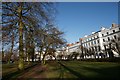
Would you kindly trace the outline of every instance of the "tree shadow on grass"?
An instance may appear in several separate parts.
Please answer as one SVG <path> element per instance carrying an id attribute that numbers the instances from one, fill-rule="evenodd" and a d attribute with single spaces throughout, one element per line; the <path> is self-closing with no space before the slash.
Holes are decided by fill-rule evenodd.
<path id="1" fill-rule="evenodd" d="M 40 74 L 44 72 L 44 70 L 40 70 L 36 72 L 36 74 Z"/>
<path id="2" fill-rule="evenodd" d="M 88 76 L 88 79 L 97 80 L 120 80 L 120 66 L 114 66 L 114 67 L 100 68 L 96 68 L 92 67 L 94 68 L 90 67 L 84 67 L 84 69 L 89 71 L 90 72 L 94 72 L 98 73 L 98 75 L 94 75 L 96 76 L 89 78 Z"/>
<path id="3" fill-rule="evenodd" d="M 80 80 L 120 80 L 120 75 L 119 77 L 120 73 L 120 66 L 109 67 L 105 68 L 96 68 L 92 67 L 94 68 L 85 66 L 84 65 L 83 69 L 88 71 L 89 72 L 94 72 L 98 74 L 96 75 L 91 76 L 87 76 L 80 74 L 83 72 L 79 72 L 75 71 L 72 69 L 66 66 L 59 62 L 57 62 L 72 74 L 78 77 L 79 79 Z"/>
<path id="4" fill-rule="evenodd" d="M 61 65 L 59 69 L 60 74 L 59 75 L 59 79 L 63 79 L 64 77 L 65 70 L 64 69 Z"/>
<path id="5" fill-rule="evenodd" d="M 71 69 L 68 67 L 59 62 L 58 62 L 63 68 L 67 70 L 72 74 L 76 76 L 78 76 L 76 77 L 80 80 L 87 80 L 83 77 L 86 77 L 77 72 L 72 69 Z M 61 75 L 64 75 L 64 72 L 62 72 Z"/>
<path id="6" fill-rule="evenodd" d="M 7 79 L 11 80 L 15 79 L 22 74 L 29 70 L 33 67 L 37 65 L 38 64 L 33 64 L 35 65 L 32 65 L 28 67 L 27 67 L 23 70 L 22 71 L 18 70 L 14 71 L 16 72 L 9 73 L 3 76 L 2 75 L 2 80 L 9 80 Z"/>

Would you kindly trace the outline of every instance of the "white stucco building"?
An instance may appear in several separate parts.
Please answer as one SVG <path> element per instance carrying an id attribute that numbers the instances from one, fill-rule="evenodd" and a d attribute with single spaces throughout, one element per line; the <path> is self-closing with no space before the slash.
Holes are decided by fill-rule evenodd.
<path id="1" fill-rule="evenodd" d="M 106 49 L 107 50 L 109 47 L 110 49 L 110 44 L 111 40 L 119 41 L 118 42 L 119 44 L 120 42 L 119 38 L 120 40 L 120 27 L 116 24 L 113 23 L 111 27 L 110 28 L 106 28 L 102 27 L 101 30 L 100 30 L 96 32 L 92 32 L 92 34 L 91 34 L 87 36 L 87 35 L 82 38 L 81 37 L 80 44 L 81 42 L 80 46 L 81 45 L 85 48 L 89 50 L 94 51 L 94 54 L 99 55 L 100 53 L 104 53 Z M 119 56 L 114 49 L 113 51 L 112 49 L 112 53 L 113 52 L 115 57 L 118 57 Z M 103 54 L 105 55 L 103 56 L 108 57 L 110 56 L 108 54 L 110 53 Z M 120 44 L 118 47 L 120 48 Z M 96 57 L 97 59 L 97 56 Z"/>
<path id="2" fill-rule="evenodd" d="M 118 25 L 113 23 L 110 28 L 101 27 L 101 28 L 100 30 L 96 32 L 92 32 L 90 35 L 86 35 L 82 38 L 80 38 L 80 41 L 75 43 L 69 44 L 66 46 L 65 51 L 67 54 L 68 55 L 72 54 L 74 52 L 79 53 L 81 56 L 82 52 L 85 56 L 83 57 L 88 58 L 98 58 L 98 55 L 100 59 L 102 56 L 100 56 L 101 54 L 102 53 L 104 57 L 109 57 L 109 53 L 108 52 L 104 52 L 111 47 L 109 46 L 111 45 L 109 45 L 112 39 L 113 40 L 117 41 L 118 45 L 119 43 L 118 47 L 120 48 L 120 25 L 119 27 Z M 115 57 L 119 57 L 119 55 L 113 48 L 112 51 Z M 90 56 L 88 55 L 93 54 Z M 82 46 L 83 48 L 80 47 Z M 113 46 L 115 46 L 114 44 Z M 84 50 L 81 50 L 82 49 Z"/>
<path id="3" fill-rule="evenodd" d="M 70 54 L 74 52 L 79 53 L 79 49 L 80 43 L 78 42 L 74 42 L 76 43 L 68 44 L 66 47 L 66 53 L 67 51 L 69 55 Z"/>

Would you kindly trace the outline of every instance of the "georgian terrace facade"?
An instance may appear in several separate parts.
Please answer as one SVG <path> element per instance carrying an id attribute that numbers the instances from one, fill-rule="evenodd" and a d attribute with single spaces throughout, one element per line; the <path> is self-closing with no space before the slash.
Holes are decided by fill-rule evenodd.
<path id="1" fill-rule="evenodd" d="M 92 55 L 92 58 L 96 58 L 100 57 L 101 58 L 100 54 L 103 53 L 104 53 L 103 55 L 105 57 L 109 57 L 109 53 L 105 53 L 104 52 L 109 48 L 110 48 L 109 42 L 110 44 L 111 40 L 118 40 L 120 37 L 120 27 L 116 24 L 113 23 L 111 27 L 110 28 L 106 28 L 102 27 L 101 30 L 100 30 L 96 32 L 92 32 L 92 34 L 91 34 L 87 36 L 87 35 L 80 39 L 80 43 L 82 43 L 80 45 L 87 49 L 89 50 L 87 51 L 93 51 L 94 53 L 93 54 L 95 55 Z M 113 50 L 112 51 L 115 57 L 119 57 L 119 54 Z M 84 50 L 83 53 L 85 53 Z M 86 56 L 86 57 L 90 58 L 87 56 Z M 120 45 L 119 46 L 120 48 Z"/>
<path id="2" fill-rule="evenodd" d="M 85 55 L 81 57 L 86 58 L 102 58 L 103 55 L 105 59 L 106 58 L 109 57 L 109 53 L 107 52 L 106 54 L 105 51 L 106 50 L 111 47 L 109 45 L 109 44 L 111 41 L 112 40 L 118 40 L 120 37 L 120 26 L 117 26 L 119 25 L 113 23 L 110 28 L 106 28 L 102 27 L 100 28 L 102 29 L 96 32 L 92 32 L 92 34 L 88 35 L 86 35 L 82 38 L 80 38 L 79 42 L 71 43 L 73 44 L 69 44 L 63 49 L 63 53 L 62 51 L 60 52 L 64 55 L 65 53 L 65 56 L 68 55 L 72 54 L 74 52 L 79 53 L 79 57 L 78 55 L 77 59 L 80 59 L 82 54 Z M 112 50 L 113 53 L 115 57 L 120 57 L 118 53 L 116 51 Z M 82 46 L 83 48 L 80 47 Z M 120 45 L 119 46 L 120 48 Z"/>

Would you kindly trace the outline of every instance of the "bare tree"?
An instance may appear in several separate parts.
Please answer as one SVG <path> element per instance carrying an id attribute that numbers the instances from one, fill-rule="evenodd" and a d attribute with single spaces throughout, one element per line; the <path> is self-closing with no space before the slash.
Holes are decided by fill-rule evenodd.
<path id="1" fill-rule="evenodd" d="M 62 32 L 58 29 L 51 25 L 50 25 L 46 27 L 46 31 L 47 31 L 44 35 L 44 42 L 42 43 L 44 43 L 43 47 L 44 51 L 43 58 L 42 60 L 45 65 L 45 56 L 48 54 L 49 50 L 49 49 L 53 48 L 54 49 L 58 48 L 65 43 L 65 41 L 62 37 L 63 32 Z"/>
<path id="2" fill-rule="evenodd" d="M 111 50 L 112 49 L 118 53 L 120 56 L 120 37 L 116 38 L 118 39 L 112 39 L 110 42 L 111 46 Z"/>
<path id="3" fill-rule="evenodd" d="M 19 44 L 19 63 L 18 67 L 20 70 L 24 69 L 24 49 L 23 51 L 24 47 L 23 45 L 24 35 L 23 37 L 24 31 L 24 27 L 28 28 L 32 28 L 35 31 L 39 27 L 41 27 L 37 25 L 43 25 L 50 21 L 51 19 L 52 14 L 51 16 L 52 11 L 54 11 L 53 6 L 52 8 L 53 4 L 54 3 L 37 3 L 33 2 L 35 3 L 27 2 L 3 2 L 2 5 L 2 25 L 5 29 L 6 26 L 7 30 L 11 30 L 11 27 L 15 25 L 16 25 L 16 28 L 14 28 L 18 30 L 19 40 L 18 38 Z M 8 34 L 9 36 L 9 33 Z"/>

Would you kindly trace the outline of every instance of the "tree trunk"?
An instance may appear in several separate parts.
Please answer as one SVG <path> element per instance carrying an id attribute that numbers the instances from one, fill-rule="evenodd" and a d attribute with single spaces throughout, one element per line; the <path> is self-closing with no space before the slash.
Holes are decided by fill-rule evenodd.
<path id="1" fill-rule="evenodd" d="M 109 57 L 112 58 L 114 57 L 114 55 L 112 51 L 111 44 L 110 42 L 109 47 Z"/>
<path id="2" fill-rule="evenodd" d="M 12 49 L 11 47 L 10 53 L 8 59 L 8 64 L 10 64 L 11 57 L 13 53 L 12 54 Z"/>
<path id="3" fill-rule="evenodd" d="M 11 43 L 11 48 L 8 61 L 8 65 L 10 63 L 11 57 L 13 54 L 12 50 L 13 52 L 14 43 L 14 32 L 12 32 L 12 36 Z"/>
<path id="4" fill-rule="evenodd" d="M 34 48 L 32 48 L 31 59 L 32 57 L 32 62 L 34 62 L 35 57 L 34 52 Z"/>
<path id="5" fill-rule="evenodd" d="M 40 49 L 39 60 L 41 63 L 41 56 L 43 48 L 44 47 L 40 47 Z"/>
<path id="6" fill-rule="evenodd" d="M 28 64 L 30 64 L 30 55 L 29 52 L 27 58 L 28 56 Z"/>
<path id="7" fill-rule="evenodd" d="M 20 5 L 18 9 L 19 15 L 19 65 L 18 66 L 19 70 L 23 70 L 24 68 L 24 57 L 23 44 L 23 29 L 22 16 L 22 3 L 20 3 Z"/>
<path id="8" fill-rule="evenodd" d="M 49 44 L 46 49 L 45 54 L 43 56 L 42 63 L 45 64 L 45 57 L 48 51 L 49 47 L 51 44 Z"/>
<path id="9" fill-rule="evenodd" d="M 45 56 L 46 54 L 43 55 L 42 63 L 45 65 Z"/>
<path id="10" fill-rule="evenodd" d="M 48 47 L 47 47 L 44 55 L 43 56 L 42 63 L 45 64 L 45 57 L 47 53 L 48 49 Z"/>
<path id="11" fill-rule="evenodd" d="M 2 61 L 4 61 L 4 57 L 6 57 L 4 56 L 4 51 L 2 46 Z M 3 45 L 2 45 L 3 46 Z"/>
<path id="12" fill-rule="evenodd" d="M 118 53 L 120 56 L 120 52 L 118 43 L 116 43 L 116 48 L 118 51 Z"/>

